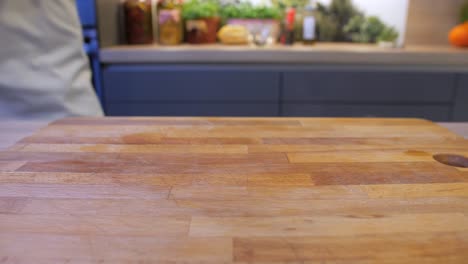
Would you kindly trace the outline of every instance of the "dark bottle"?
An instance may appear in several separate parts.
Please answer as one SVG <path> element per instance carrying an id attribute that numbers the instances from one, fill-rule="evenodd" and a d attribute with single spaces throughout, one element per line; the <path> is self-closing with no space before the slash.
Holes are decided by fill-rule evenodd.
<path id="1" fill-rule="evenodd" d="M 151 0 L 126 0 L 123 5 L 124 12 L 125 16 L 125 28 L 127 40 L 128 44 L 149 44 L 153 42 L 152 15 L 152 9 Z"/>
<path id="2" fill-rule="evenodd" d="M 312 45 L 316 43 L 318 39 L 318 34 L 319 34 L 318 30 L 317 21 L 315 15 L 316 8 L 316 4 L 314 0 L 311 0 L 308 6 L 306 6 L 305 11 L 303 17 L 303 30 L 302 35 L 303 43 L 307 45 Z"/>

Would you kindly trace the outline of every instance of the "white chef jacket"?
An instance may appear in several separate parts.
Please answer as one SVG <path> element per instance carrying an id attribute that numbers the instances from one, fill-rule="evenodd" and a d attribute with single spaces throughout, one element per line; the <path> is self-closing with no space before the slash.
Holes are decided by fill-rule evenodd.
<path id="1" fill-rule="evenodd" d="M 51 120 L 68 116 L 101 116 L 103 113 L 91 83 L 91 75 L 89 63 L 83 49 L 83 39 L 78 16 L 74 0 L 0 0 L 0 118 L 34 119 Z"/>

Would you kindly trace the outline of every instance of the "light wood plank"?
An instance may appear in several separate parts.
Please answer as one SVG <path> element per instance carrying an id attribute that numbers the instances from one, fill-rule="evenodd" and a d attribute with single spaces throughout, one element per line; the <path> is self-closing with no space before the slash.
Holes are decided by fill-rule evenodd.
<path id="1" fill-rule="evenodd" d="M 403 200 L 398 198 L 358 199 L 304 199 L 301 203 L 293 199 L 257 198 L 246 201 L 241 199 L 233 200 L 221 200 L 207 199 L 203 200 L 183 199 L 172 200 L 110 199 L 43 198 L 4 197 L 0 199 L 0 214 L 48 215 L 70 215 L 137 216 L 210 216 L 214 217 L 225 216 L 240 217 L 244 216 L 250 217 L 299 216 L 341 216 L 368 217 L 384 215 L 389 213 L 393 215 L 415 213 L 468 213 L 468 197 L 442 197 L 410 198 Z"/>
<path id="2" fill-rule="evenodd" d="M 163 199 L 167 198 L 170 189 L 169 187 L 151 186 L 135 186 L 129 185 L 125 186 L 119 185 L 75 185 L 53 184 L 0 184 L 0 197 L 22 197 L 45 198 L 61 198 L 65 199 L 72 198 L 78 198 L 97 199 L 101 198 L 122 199 Z"/>
<path id="3" fill-rule="evenodd" d="M 178 200 L 181 199 L 204 200 L 239 200 L 248 201 L 252 199 L 263 199 L 267 198 L 293 200 L 318 199 L 326 200 L 331 199 L 360 199 L 367 198 L 367 194 L 361 189 L 361 186 L 333 186 L 299 187 L 284 186 L 262 187 L 226 187 L 224 186 L 207 188 L 202 186 L 194 186 L 190 187 L 180 186 L 176 186 L 171 189 L 170 195 L 170 199 Z"/>
<path id="4" fill-rule="evenodd" d="M 331 137 L 339 138 L 348 137 L 365 138 L 378 135 L 383 138 L 404 137 L 412 137 L 439 138 L 456 139 L 460 137 L 448 130 L 448 129 L 431 125 L 409 126 L 374 126 L 342 125 L 338 124 L 317 124 L 313 126 L 225 126 L 221 125 L 217 126 L 123 126 L 118 129 L 112 126 L 98 126 L 82 125 L 78 126 L 70 125 L 57 125 L 43 129 L 36 134 L 42 136 L 85 137 L 89 136 L 96 137 L 151 137 L 157 140 L 158 138 L 163 137 L 175 138 L 179 137 L 204 138 L 238 138 L 241 134 L 243 137 L 264 138 L 278 137 L 289 138 L 293 138 L 300 137 L 304 138 Z M 93 131 L 92 135 L 87 131 Z"/>
<path id="5" fill-rule="evenodd" d="M 340 162 L 344 163 L 375 162 L 430 162 L 434 161 L 433 156 L 438 153 L 449 153 L 457 155 L 464 155 L 468 156 L 468 152 L 466 149 L 448 150 L 445 149 L 437 152 L 429 152 L 417 150 L 389 150 L 345 151 L 336 152 L 334 151 L 310 152 L 302 153 L 288 153 L 289 161 L 293 163 L 323 163 Z"/>
<path id="6" fill-rule="evenodd" d="M 160 145 L 124 145 L 102 144 L 98 144 L 94 145 L 90 144 L 28 144 L 18 151 L 31 152 L 60 152 L 64 153 L 69 152 L 81 152 L 104 153 L 186 153 L 206 153 L 229 154 L 247 154 L 247 146 L 239 145 Z"/>
<path id="7" fill-rule="evenodd" d="M 468 231 L 468 217 L 462 214 L 428 214 L 385 215 L 371 216 L 346 216 L 338 217 L 334 216 L 284 217 L 193 217 L 190 226 L 190 236 L 195 237 L 250 237 L 253 233 L 257 237 L 277 236 L 282 237 L 313 236 L 340 236 L 373 235 L 404 233 L 412 232 L 417 233 L 440 232 L 464 232 Z"/>
<path id="8" fill-rule="evenodd" d="M 16 170 L 22 166 L 27 162 L 24 161 L 0 161 L 0 172 L 11 172 Z"/>
<path id="9" fill-rule="evenodd" d="M 448 183 L 446 184 L 418 184 L 414 185 L 402 184 L 378 185 L 362 186 L 362 188 L 370 197 L 375 198 L 379 198 L 398 197 L 404 199 L 408 198 L 431 197 L 468 197 L 468 183 Z"/>
<path id="10" fill-rule="evenodd" d="M 393 263 L 430 263 L 439 261 L 445 263 L 461 263 L 468 258 L 467 248 L 465 244 L 468 238 L 468 234 L 466 232 L 461 235 L 454 233 L 431 233 L 425 234 L 413 233 L 390 234 L 377 236 L 299 237 L 290 238 L 286 237 L 250 238 L 234 238 L 234 260 L 252 263 L 282 262 L 292 263 L 296 262 L 325 263 Z"/>
<path id="11" fill-rule="evenodd" d="M 0 256 L 4 256 L 1 261 L 5 260 L 7 264 L 10 259 L 12 263 L 98 263 L 103 261 L 111 263 L 208 263 L 231 263 L 232 257 L 232 238 L 193 238 L 183 237 L 179 238 L 169 237 L 162 239 L 158 237 L 125 236 L 111 237 L 99 235 L 94 236 L 84 235 L 36 234 L 8 233 L 1 233 L 0 238 Z M 26 255 L 24 249 L 29 249 Z"/>
<path id="12" fill-rule="evenodd" d="M 88 185 L 128 184 L 155 186 L 164 186 L 169 187 L 181 185 L 192 185 L 193 176 L 189 174 L 129 174 L 107 173 L 86 173 L 38 172 L 11 172 L 5 173 L 0 178 L 0 183 L 27 184 L 27 183 L 48 184 Z"/>
<path id="13" fill-rule="evenodd" d="M 90 216 L 68 215 L 36 215 L 32 216 L 22 215 L 0 215 L 0 233 L 32 233 L 74 235 L 86 235 L 129 236 L 168 236 L 187 235 L 189 225 L 190 221 L 190 217 L 168 217 L 122 216 L 104 216 L 98 215 Z"/>

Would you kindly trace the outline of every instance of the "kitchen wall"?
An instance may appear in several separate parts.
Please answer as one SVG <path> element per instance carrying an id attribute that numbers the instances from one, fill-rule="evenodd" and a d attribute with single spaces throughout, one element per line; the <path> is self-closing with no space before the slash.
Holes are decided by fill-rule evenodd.
<path id="1" fill-rule="evenodd" d="M 406 37 L 406 45 L 448 45 L 448 31 L 459 23 L 459 14 L 461 6 L 467 0 L 410 0 Z"/>
<path id="2" fill-rule="evenodd" d="M 100 42 L 100 48 L 104 47 L 116 45 L 122 43 L 121 38 L 120 27 L 121 29 L 120 21 L 119 6 L 120 0 L 96 0 L 97 11 L 98 19 L 98 27 Z"/>

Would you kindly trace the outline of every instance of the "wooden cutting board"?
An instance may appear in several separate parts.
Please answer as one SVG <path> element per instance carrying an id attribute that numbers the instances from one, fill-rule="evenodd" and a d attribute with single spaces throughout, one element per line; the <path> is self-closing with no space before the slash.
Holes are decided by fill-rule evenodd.
<path id="1" fill-rule="evenodd" d="M 433 155 L 442 153 L 468 156 L 468 141 L 430 122 L 416 119 L 265 119 L 220 118 L 77 118 L 57 121 L 0 154 L 0 263 L 285 263 L 468 263 L 468 169 L 444 165 L 434 160 Z"/>

